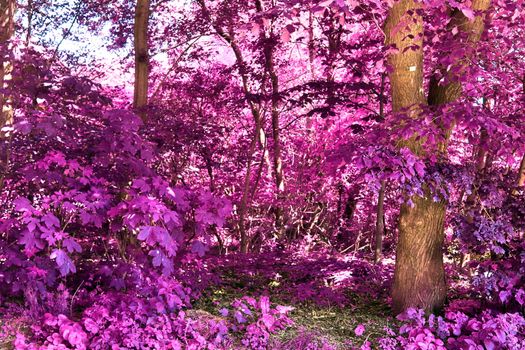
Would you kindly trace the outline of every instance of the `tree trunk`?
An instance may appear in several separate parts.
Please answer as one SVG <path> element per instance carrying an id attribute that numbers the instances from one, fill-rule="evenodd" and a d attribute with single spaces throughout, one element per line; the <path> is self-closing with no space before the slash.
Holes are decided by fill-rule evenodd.
<path id="1" fill-rule="evenodd" d="M 235 56 L 239 71 L 242 83 L 242 89 L 245 96 L 254 120 L 254 134 L 248 152 L 247 169 L 243 185 L 243 192 L 239 208 L 239 222 L 240 250 L 244 253 L 248 252 L 250 239 L 246 230 L 245 218 L 249 208 L 250 201 L 251 185 L 250 187 L 252 168 L 252 160 L 256 150 L 257 142 L 264 148 L 262 140 L 263 132 L 263 124 L 260 112 L 257 105 L 249 98 L 252 95 L 249 84 L 249 78 L 247 69 L 242 52 L 240 48 L 235 40 L 234 33 L 225 31 L 219 24 L 215 23 L 210 12 L 207 7 L 205 0 L 197 0 L 205 16 L 215 30 L 217 34 L 229 44 Z"/>
<path id="2" fill-rule="evenodd" d="M 402 205 L 399 220 L 399 240 L 398 240 L 393 292 L 393 311 L 399 313 L 410 307 L 422 308 L 428 312 L 433 312 L 442 308 L 446 295 L 446 288 L 444 271 L 442 247 L 444 239 L 445 204 L 441 202 L 434 202 L 429 195 L 425 197 L 412 197 L 413 207 L 406 204 Z"/>
<path id="3" fill-rule="evenodd" d="M 4 88 L 8 87 L 9 82 L 11 79 L 11 64 L 6 56 L 7 50 L 5 46 L 14 33 L 14 15 L 16 8 L 16 1 L 12 0 L 0 0 L 0 46 L 2 50 L 2 54 L 0 56 L 0 88 Z M 12 106 L 9 105 L 9 98 L 0 92 L 0 128 L 12 122 Z"/>
<path id="4" fill-rule="evenodd" d="M 385 181 L 382 181 L 380 191 L 378 197 L 378 201 L 376 213 L 375 241 L 375 250 L 374 259 L 376 263 L 380 262 L 382 258 L 382 250 L 383 236 L 385 228 L 384 217 L 384 207 L 385 185 Z"/>
<path id="5" fill-rule="evenodd" d="M 401 210 L 399 228 L 399 241 L 397 249 L 396 265 L 392 298 L 394 312 L 401 312 L 410 307 L 420 307 L 430 312 L 442 307 L 446 294 L 446 290 L 443 266 L 442 246 L 444 239 L 444 220 L 446 207 L 444 202 L 434 202 L 428 192 L 425 197 L 413 197 L 414 207 L 404 205 Z M 390 57 L 390 62 L 394 70 L 391 74 L 392 95 L 394 112 L 404 108 L 411 108 L 412 112 L 417 115 L 417 108 L 411 107 L 417 103 L 423 103 L 420 95 L 423 91 L 422 78 L 423 71 L 422 66 L 423 53 L 422 49 L 423 21 L 417 11 L 421 5 L 412 0 L 402 0 L 394 5 L 390 12 L 386 27 L 388 42 L 395 44 L 400 51 Z M 468 56 L 472 50 L 466 47 L 465 54 L 446 75 L 446 83 L 440 85 L 436 79 L 432 79 L 429 86 L 428 103 L 432 105 L 441 105 L 455 101 L 461 96 L 462 88 L 459 77 L 468 63 Z M 471 8 L 483 14 L 471 21 L 466 18 L 461 11 L 457 10 L 452 13 L 449 29 L 456 27 L 467 35 L 467 42 L 462 44 L 473 47 L 480 39 L 484 29 L 485 13 L 490 5 L 490 0 L 473 0 Z M 391 36 L 392 30 L 408 12 L 412 13 L 413 22 Z M 408 145 L 416 153 L 419 148 L 413 141 L 408 141 Z M 452 126 L 448 126 L 443 129 L 447 137 L 451 134 Z M 446 141 L 442 150 L 446 151 Z M 408 51 L 402 52 L 409 47 Z"/>
<path id="6" fill-rule="evenodd" d="M 488 135 L 486 130 L 482 128 L 480 135 L 480 144 L 475 156 L 476 169 L 476 173 L 474 179 L 471 193 L 467 197 L 465 202 L 468 210 L 475 205 L 478 191 L 479 183 L 483 172 L 484 172 L 486 165 L 487 152 L 484 147 L 484 145 L 488 139 Z M 472 215 L 467 214 L 467 220 L 472 224 L 473 219 Z"/>
<path id="7" fill-rule="evenodd" d="M 14 34 L 14 17 L 16 9 L 16 0 L 0 0 L 0 89 L 10 88 L 12 64 L 9 60 L 9 53 L 8 42 Z M 2 130 L 0 133 L 0 189 L 3 185 L 3 181 L 6 173 L 9 167 L 9 161 L 11 133 L 6 133 Z M 12 102 L 9 96 L 0 92 L 0 129 L 7 125 L 12 125 L 14 114 Z"/>
<path id="8" fill-rule="evenodd" d="M 518 189 L 524 186 L 525 186 L 525 154 L 522 158 L 519 169 L 518 173 L 517 182 L 516 184 Z M 525 102 L 525 72 L 522 79 L 522 85 L 523 99 Z"/>
<path id="9" fill-rule="evenodd" d="M 265 62 L 267 72 L 269 73 L 272 88 L 271 89 L 272 94 L 271 103 L 272 134 L 273 136 L 273 156 L 274 173 L 277 195 L 277 204 L 275 210 L 276 221 L 275 222 L 277 230 L 281 231 L 283 227 L 283 209 L 280 202 L 282 201 L 284 194 L 285 186 L 281 151 L 280 130 L 279 97 L 279 80 L 275 70 L 274 61 L 274 45 L 265 38 L 264 46 Z"/>
<path id="10" fill-rule="evenodd" d="M 384 202 L 385 190 L 386 184 L 384 180 L 381 183 L 380 191 L 378 196 L 378 200 L 376 214 L 375 241 L 375 246 L 374 261 L 377 263 L 381 261 L 382 257 L 382 250 L 383 236 L 385 228 L 384 217 Z M 384 116 L 384 109 L 385 105 L 384 101 L 385 87 L 385 74 L 382 74 L 381 79 L 380 91 L 379 98 L 379 115 L 382 119 Z"/>
<path id="11" fill-rule="evenodd" d="M 311 75 L 311 80 L 316 80 L 315 63 L 315 53 L 314 30 L 314 26 L 312 9 L 310 9 L 309 11 L 309 15 L 308 38 L 308 49 L 309 63 L 309 67 Z"/>
<path id="12" fill-rule="evenodd" d="M 208 151 L 204 156 L 204 158 L 210 182 L 209 183 L 210 192 L 213 193 L 215 192 L 215 178 L 213 172 L 213 166 L 212 155 L 208 154 Z"/>
<path id="13" fill-rule="evenodd" d="M 240 248 L 241 253 L 247 253 L 249 249 L 249 239 L 245 224 L 246 219 L 245 217 L 248 210 L 251 178 L 252 162 L 253 155 L 255 151 L 257 143 L 257 139 L 258 123 L 250 145 L 248 153 L 247 169 L 244 181 L 243 192 L 241 200 L 239 207 L 239 220 Z"/>
<path id="14" fill-rule="evenodd" d="M 445 205 L 441 202 L 434 202 L 429 193 L 426 197 L 412 196 L 413 207 L 405 203 L 401 208 L 399 222 L 399 235 L 397 247 L 393 289 L 392 294 L 393 311 L 398 314 L 410 307 L 421 308 L 430 312 L 442 307 L 446 294 L 446 289 L 443 262 L 442 247 L 444 236 Z M 421 4 L 413 0 L 402 0 L 395 3 L 390 10 L 385 29 L 388 44 L 394 44 L 399 51 L 389 56 L 389 63 L 393 69 L 390 74 L 393 112 L 398 112 L 406 108 L 415 120 L 419 117 L 420 110 L 419 105 L 425 103 L 423 91 L 423 19 L 417 10 L 421 10 Z M 413 138 L 403 143 L 417 153 L 420 147 Z M 402 21 L 408 23 L 407 26 L 399 25 Z"/>
<path id="15" fill-rule="evenodd" d="M 462 91 L 462 85 L 460 80 L 460 76 L 463 72 L 468 64 L 468 60 L 482 36 L 485 26 L 485 15 L 491 4 L 491 0 L 473 0 L 471 8 L 476 11 L 481 11 L 481 15 L 476 16 L 474 20 L 470 20 L 460 11 L 456 9 L 452 14 L 453 17 L 448 26 L 449 30 L 456 27 L 466 36 L 466 40 L 463 44 L 465 47 L 465 53 L 463 57 L 459 58 L 452 68 L 446 74 L 447 68 L 441 67 L 442 75 L 446 77 L 446 84 L 440 84 L 433 76 L 429 85 L 428 104 L 437 106 L 457 101 L 461 97 Z M 476 156 L 476 178 L 472 192 L 467 198 L 466 203 L 468 208 L 466 219 L 469 223 L 473 222 L 474 218 L 470 209 L 474 207 L 477 195 L 477 190 L 480 175 L 490 164 L 491 155 L 484 150 L 483 146 L 488 136 L 486 130 L 482 129 L 480 147 Z M 450 125 L 449 127 L 444 129 L 446 142 L 450 136 L 454 125 Z M 460 265 L 463 267 L 469 259 L 469 254 L 462 254 Z M 483 103 L 485 107 L 485 98 Z"/>
<path id="16" fill-rule="evenodd" d="M 518 176 L 517 187 L 523 187 L 525 184 L 525 156 L 524 156 L 521 161 Z"/>
<path id="17" fill-rule="evenodd" d="M 279 89 L 279 78 L 276 72 L 274 58 L 275 45 L 273 41 L 273 34 L 271 29 L 269 35 L 263 30 L 261 37 L 263 47 L 265 63 L 265 69 L 270 78 L 271 86 L 271 113 L 272 125 L 273 147 L 273 153 L 274 177 L 276 186 L 277 198 L 277 204 L 275 208 L 275 225 L 280 234 L 282 234 L 284 222 L 283 215 L 283 209 L 280 202 L 283 200 L 285 187 L 280 136 Z M 264 9 L 260 0 L 255 0 L 256 10 L 261 13 Z"/>
<path id="18" fill-rule="evenodd" d="M 148 31 L 150 12 L 150 0 L 137 0 L 135 13 L 134 32 L 135 66 L 135 73 L 134 96 L 133 105 L 135 109 L 137 109 L 142 120 L 146 122 L 147 114 L 143 109 L 148 104 L 149 68 Z"/>
<path id="19" fill-rule="evenodd" d="M 32 36 L 33 18 L 34 15 L 33 0 L 28 0 L 26 12 L 27 12 L 27 23 L 26 42 L 26 46 L 29 46 L 30 41 Z"/>
<path id="20" fill-rule="evenodd" d="M 459 78 L 468 64 L 468 56 L 472 54 L 476 44 L 480 39 L 483 33 L 485 26 L 485 14 L 490 6 L 491 0 L 473 0 L 471 7 L 474 11 L 481 11 L 482 15 L 476 17 L 472 21 L 463 15 L 462 11 L 455 9 L 452 14 L 452 18 L 447 27 L 450 31 L 455 27 L 467 36 L 466 41 L 461 45 L 464 45 L 465 53 L 463 57 L 459 58 L 452 68 L 446 67 L 441 67 L 442 75 L 446 77 L 446 83 L 442 84 L 434 77 L 430 79 L 428 101 L 429 105 L 440 105 L 453 102 L 459 99 L 462 93 L 462 86 Z M 448 129 L 448 134 L 451 132 Z"/>

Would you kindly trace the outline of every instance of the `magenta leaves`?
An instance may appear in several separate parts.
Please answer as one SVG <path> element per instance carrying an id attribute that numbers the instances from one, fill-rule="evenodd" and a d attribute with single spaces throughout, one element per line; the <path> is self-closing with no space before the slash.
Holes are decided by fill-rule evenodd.
<path id="1" fill-rule="evenodd" d="M 517 349 L 524 340 L 525 320 L 521 315 L 509 313 L 505 314 L 496 314 L 486 311 L 476 315 L 468 315 L 460 311 L 455 311 L 452 305 L 446 313 L 444 317 L 432 315 L 426 319 L 422 310 L 409 309 L 397 318 L 405 324 L 400 327 L 398 335 L 394 337 L 396 333 L 389 329 L 392 338 L 384 338 L 379 341 L 380 348 L 386 350 L 400 349 L 423 350 L 432 349 L 436 350 L 455 349 Z"/>

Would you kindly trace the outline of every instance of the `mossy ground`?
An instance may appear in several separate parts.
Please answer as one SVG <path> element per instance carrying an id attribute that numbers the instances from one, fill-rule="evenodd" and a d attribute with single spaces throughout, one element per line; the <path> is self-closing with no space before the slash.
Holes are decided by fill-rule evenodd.
<path id="1" fill-rule="evenodd" d="M 294 307 L 289 316 L 294 321 L 294 325 L 273 336 L 275 341 L 281 344 L 290 342 L 301 333 L 307 332 L 321 341 L 323 340 L 340 349 L 347 349 L 349 344 L 360 345 L 367 340 L 374 342 L 377 338 L 386 336 L 385 327 L 395 325 L 389 306 L 383 302 L 368 296 L 347 293 L 347 297 L 350 302 L 348 306 L 324 306 L 311 302 L 291 302 L 289 297 L 281 292 L 279 286 L 273 281 L 258 274 L 244 275 L 236 275 L 230 271 L 224 271 L 222 275 L 223 283 L 219 286 L 215 286 L 205 291 L 203 297 L 194 303 L 194 308 L 204 310 L 216 316 L 221 308 L 230 306 L 232 301 L 247 295 L 252 296 L 258 296 L 265 293 L 269 294 L 273 305 L 285 305 Z M 361 336 L 357 336 L 354 331 L 359 324 L 365 325 L 365 333 Z M 281 285 L 287 281 L 281 281 Z"/>

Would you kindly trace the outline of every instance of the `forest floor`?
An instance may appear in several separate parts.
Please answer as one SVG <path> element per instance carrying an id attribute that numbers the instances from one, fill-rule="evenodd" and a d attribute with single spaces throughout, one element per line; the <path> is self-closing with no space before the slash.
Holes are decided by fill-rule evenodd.
<path id="1" fill-rule="evenodd" d="M 291 350 L 302 349 L 357 349 L 369 341 L 375 344 L 377 339 L 388 337 L 393 329 L 397 329 L 402 323 L 393 317 L 389 304 L 389 293 L 393 274 L 394 260 L 386 258 L 379 264 L 375 264 L 365 255 L 344 255 L 332 252 L 304 252 L 298 251 L 245 255 L 211 256 L 204 259 L 197 266 L 190 264 L 181 268 L 181 277 L 198 288 L 190 307 L 183 310 L 192 320 L 233 320 L 232 314 L 223 314 L 224 310 L 234 310 L 236 303 L 247 298 L 261 302 L 263 296 L 268 297 L 272 308 L 276 309 L 280 306 L 291 309 L 287 315 L 294 323 L 271 333 L 269 349 Z M 21 312 L 19 317 L 3 318 L 0 314 L 0 331 L 3 324 L 25 335 L 31 334 L 30 327 L 31 321 Z M 0 333 L 0 349 L 11 349 L 14 338 L 13 334 L 3 337 Z M 235 348 L 242 348 L 244 334 L 234 330 L 231 334 Z M 24 305 L 15 306 L 8 315 L 17 315 L 17 310 L 24 311 Z M 461 279 L 456 279 L 456 285 L 460 286 Z M 449 277 L 455 274 L 449 271 Z"/>
<path id="2" fill-rule="evenodd" d="M 396 320 L 392 318 L 390 308 L 387 302 L 392 266 L 388 261 L 383 265 L 376 265 L 361 258 L 329 257 L 325 255 L 311 256 L 307 258 L 284 254 L 276 254 L 251 257 L 235 257 L 224 260 L 219 264 L 215 261 L 211 263 L 220 281 L 218 285 L 213 285 L 204 291 L 203 296 L 193 305 L 195 310 L 200 310 L 217 316 L 221 307 L 227 307 L 235 300 L 245 296 L 257 297 L 261 295 L 269 295 L 273 304 L 290 306 L 294 308 L 289 315 L 294 322 L 292 326 L 274 336 L 274 340 L 283 345 L 297 338 L 301 334 L 320 344 L 327 343 L 343 349 L 350 344 L 359 345 L 366 341 L 386 336 L 385 327 L 394 325 Z M 359 325 L 365 326 L 365 333 L 357 336 L 355 330 Z"/>

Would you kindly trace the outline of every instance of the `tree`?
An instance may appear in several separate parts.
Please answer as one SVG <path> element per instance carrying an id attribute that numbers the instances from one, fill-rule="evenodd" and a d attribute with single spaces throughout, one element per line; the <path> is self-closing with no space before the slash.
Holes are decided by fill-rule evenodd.
<path id="1" fill-rule="evenodd" d="M 262 49 L 264 53 L 264 62 L 266 73 L 269 75 L 271 84 L 271 113 L 273 144 L 273 156 L 274 174 L 278 202 L 282 201 L 285 187 L 281 146 L 279 101 L 280 97 L 279 94 L 280 92 L 279 79 L 275 65 L 275 55 L 276 37 L 272 26 L 267 34 L 264 28 L 261 33 Z M 282 231 L 283 225 L 283 209 L 279 202 L 275 209 L 276 220 L 275 221 L 277 230 Z M 262 4 L 260 0 L 256 0 L 256 8 L 259 13 L 264 11 Z"/>
<path id="2" fill-rule="evenodd" d="M 386 184 L 384 179 L 381 183 L 377 201 L 376 216 L 375 236 L 374 259 L 376 263 L 380 262 L 382 258 L 383 235 L 385 230 L 384 203 Z M 384 95 L 385 91 L 385 74 L 382 74 L 381 79 L 381 83 L 379 97 L 379 117 L 384 119 L 385 111 L 384 113 L 385 97 Z"/>
<path id="3" fill-rule="evenodd" d="M 416 196 L 412 198 L 413 205 L 402 204 L 399 221 L 399 235 L 396 253 L 396 264 L 392 294 L 394 312 L 398 313 L 411 306 L 423 308 L 428 311 L 440 308 L 444 301 L 446 294 L 442 249 L 444 225 L 445 206 L 443 202 L 435 202 L 428 192 L 427 196 Z M 392 67 L 390 78 L 393 112 L 401 113 L 405 109 L 416 122 L 421 112 L 419 105 L 426 103 L 423 92 L 423 27 L 422 4 L 413 0 L 402 0 L 395 3 L 390 10 L 385 29 L 388 44 L 395 46 L 397 52 L 389 56 L 389 62 Z M 414 138 L 403 142 L 416 154 L 420 152 L 420 146 Z"/>
<path id="4" fill-rule="evenodd" d="M 443 261 L 444 224 L 446 205 L 443 199 L 436 201 L 427 185 L 424 189 L 425 196 L 412 196 L 412 205 L 404 204 L 401 208 L 399 222 L 399 238 L 396 254 L 396 265 L 392 295 L 394 312 L 398 313 L 410 307 L 419 307 L 431 312 L 440 309 L 443 305 L 446 295 L 446 288 Z M 417 122 L 423 112 L 419 106 L 427 104 L 423 92 L 423 5 L 416 1 L 399 1 L 391 7 L 386 26 L 387 43 L 394 45 L 398 51 L 388 57 L 393 70 L 390 75 L 392 95 L 393 112 L 405 111 Z M 473 1 L 471 9 L 453 9 L 448 27 L 449 30 L 459 31 L 458 42 L 449 43 L 462 51 L 453 60 L 454 64 L 446 69 L 440 68 L 444 82 L 433 77 L 430 82 L 428 97 L 428 105 L 438 106 L 453 102 L 460 98 L 462 91 L 461 78 L 468 64 L 468 58 L 475 43 L 480 40 L 483 31 L 486 11 L 491 3 L 487 0 Z M 420 138 L 415 137 L 401 142 L 401 146 L 407 146 L 414 154 L 423 155 Z M 447 141 L 454 126 L 439 122 L 444 134 L 439 152 L 446 153 Z M 464 13 L 469 14 L 469 19 Z"/>
<path id="5" fill-rule="evenodd" d="M 16 4 L 16 0 L 1 0 L 0 3 L 0 129 L 5 126 L 13 124 L 14 111 L 8 94 L 2 91 L 8 90 L 10 86 L 12 68 L 11 57 L 11 51 L 9 48 L 9 42 L 15 30 L 14 19 Z M 0 130 L 0 188 L 2 187 L 5 175 L 7 171 L 9 162 L 9 139 L 12 135 L 3 130 Z"/>
<path id="6" fill-rule="evenodd" d="M 135 66 L 135 74 L 134 95 L 133 104 L 134 108 L 141 110 L 139 113 L 142 119 L 146 120 L 146 113 L 142 110 L 148 103 L 149 71 L 148 33 L 150 13 L 150 0 L 137 0 L 135 12 L 134 31 Z"/>
<path id="7" fill-rule="evenodd" d="M 11 64 L 9 61 L 9 51 L 7 45 L 9 45 L 8 41 L 10 40 L 14 32 L 15 27 L 14 20 L 14 16 L 16 8 L 16 0 L 0 0 L 0 46 L 2 54 L 0 56 L 0 88 L 7 88 L 9 83 L 11 71 Z M 12 122 L 12 109 L 9 104 L 9 100 L 7 96 L 0 91 L 0 127 Z"/>

